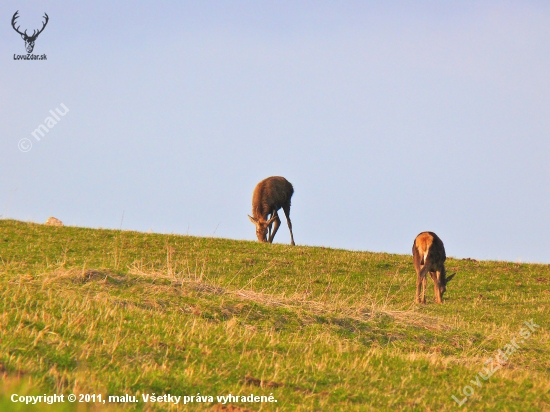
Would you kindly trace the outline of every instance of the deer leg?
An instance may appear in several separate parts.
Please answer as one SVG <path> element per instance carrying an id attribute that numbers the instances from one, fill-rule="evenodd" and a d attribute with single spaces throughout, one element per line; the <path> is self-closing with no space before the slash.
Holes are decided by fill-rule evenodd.
<path id="1" fill-rule="evenodd" d="M 430 272 L 430 275 L 434 283 L 434 294 L 436 302 L 438 301 L 439 284 L 436 272 Z"/>
<path id="2" fill-rule="evenodd" d="M 422 280 L 422 291 L 421 302 L 422 304 L 426 304 L 426 300 L 425 293 L 426 293 L 427 279 L 425 275 Z"/>
<path id="3" fill-rule="evenodd" d="M 291 239 L 291 245 L 295 246 L 294 237 L 293 239 L 292 224 L 289 216 L 290 214 L 290 204 L 283 206 L 283 208 L 286 218 L 288 226 L 290 231 Z"/>
<path id="4" fill-rule="evenodd" d="M 425 296 L 427 283 L 427 272 L 428 274 L 430 267 L 431 269 L 431 263 L 429 259 L 425 259 L 424 264 L 420 269 L 419 273 L 418 271 L 418 276 L 422 282 L 422 284 L 421 303 L 425 304 L 426 300 Z"/>
<path id="5" fill-rule="evenodd" d="M 274 221 L 274 225 L 272 235 L 271 233 L 268 242 L 271 243 L 272 243 L 275 236 L 280 226 L 281 222 L 278 215 L 277 211 L 273 211 L 275 212 L 271 215 L 276 217 L 276 219 Z"/>
<path id="6" fill-rule="evenodd" d="M 441 277 L 439 271 L 435 272 L 431 272 L 432 279 L 434 280 L 434 290 L 436 303 L 442 303 L 442 299 L 440 291 L 440 281 Z"/>
<path id="7" fill-rule="evenodd" d="M 421 303 L 426 304 L 425 295 L 426 284 L 427 280 L 426 277 L 428 270 L 429 266 L 425 265 L 421 266 L 419 265 L 417 273 L 417 286 L 416 299 L 416 303 Z"/>
<path id="8" fill-rule="evenodd" d="M 415 303 L 421 303 L 420 297 L 421 293 L 421 288 L 422 280 L 419 274 L 417 273 L 416 292 L 415 299 Z"/>

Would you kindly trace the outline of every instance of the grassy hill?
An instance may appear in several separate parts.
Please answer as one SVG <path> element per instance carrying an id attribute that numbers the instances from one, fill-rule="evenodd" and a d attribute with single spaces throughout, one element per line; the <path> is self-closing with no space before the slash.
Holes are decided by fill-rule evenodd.
<path id="1" fill-rule="evenodd" d="M 448 287 L 444 305 L 434 304 L 432 280 L 428 285 L 428 305 L 413 305 L 416 277 L 410 256 L 309 247 L 261 244 L 255 242 L 70 227 L 53 227 L 0 219 L 0 372 L 4 373 L 0 394 L 0 410 L 85 410 L 82 403 L 40 404 L 29 407 L 10 401 L 11 395 L 90 394 L 137 397 L 139 402 L 129 406 L 146 410 L 282 411 L 457 410 L 550 410 L 550 265 L 447 259 L 448 273 L 459 273 Z M 484 363 L 513 340 L 516 349 L 491 377 L 483 370 L 494 365 Z M 262 396 L 278 402 L 217 402 L 216 395 Z M 143 403 L 143 394 L 182 396 L 177 408 L 165 403 Z M 118 410 L 124 403 L 88 403 L 91 410 Z M 191 402 L 183 405 L 183 396 L 213 396 L 214 402 Z M 531 320 L 540 327 L 527 328 L 525 322 Z"/>

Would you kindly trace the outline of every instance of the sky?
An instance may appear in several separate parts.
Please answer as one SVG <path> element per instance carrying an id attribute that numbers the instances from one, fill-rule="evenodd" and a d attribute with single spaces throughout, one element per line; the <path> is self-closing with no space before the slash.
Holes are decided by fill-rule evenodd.
<path id="1" fill-rule="evenodd" d="M 241 1 L 4 1 L 0 3 L 0 216 L 39 223 L 54 215 L 68 225 L 255 240 L 255 230 L 248 218 L 254 184 L 271 175 L 285 176 L 295 188 L 290 212 L 296 244 L 409 254 L 416 234 L 433 230 L 444 241 L 448 257 L 550 263 L 550 159 L 550 3 L 546 1 Z M 18 25 L 30 32 L 41 27 L 45 12 L 50 22 L 36 40 L 33 54 L 48 56 L 42 61 L 14 60 L 14 55 L 26 55 L 24 42 L 9 23 L 19 9 Z M 68 109 L 39 141 L 31 134 L 62 104 Z M 284 218 L 275 241 L 289 244 L 290 236 Z"/>

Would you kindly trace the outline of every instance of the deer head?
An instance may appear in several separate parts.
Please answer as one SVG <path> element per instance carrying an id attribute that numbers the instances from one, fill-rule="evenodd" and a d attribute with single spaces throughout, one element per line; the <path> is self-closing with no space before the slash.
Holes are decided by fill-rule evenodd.
<path id="1" fill-rule="evenodd" d="M 249 215 L 248 216 L 249 218 L 252 223 L 255 224 L 256 228 L 256 233 L 257 237 L 260 242 L 267 242 L 267 236 L 268 228 L 277 217 L 276 215 L 272 217 L 268 220 L 267 221 L 262 218 L 255 218 Z"/>
<path id="2" fill-rule="evenodd" d="M 447 277 L 443 277 L 441 278 L 439 286 L 441 300 L 443 297 L 443 295 L 446 291 L 446 287 L 449 281 L 450 282 L 451 281 L 456 274 L 457 273 L 453 273 L 453 274 Z"/>
<path id="3" fill-rule="evenodd" d="M 38 31 L 34 30 L 31 36 L 27 35 L 27 29 L 25 32 L 21 32 L 19 29 L 20 26 L 16 27 L 15 28 L 16 20 L 19 17 L 17 12 L 13 15 L 12 22 L 12 26 L 17 33 L 21 35 L 21 36 L 25 42 L 25 46 L 28 53 L 32 53 L 35 43 L 37 37 L 44 30 L 49 20 L 48 16 L 45 12 L 45 21 L 42 28 Z"/>

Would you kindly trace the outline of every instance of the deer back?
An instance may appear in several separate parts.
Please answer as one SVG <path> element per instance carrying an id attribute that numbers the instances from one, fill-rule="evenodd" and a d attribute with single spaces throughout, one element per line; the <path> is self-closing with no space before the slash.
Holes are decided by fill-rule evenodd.
<path id="1" fill-rule="evenodd" d="M 413 245 L 413 254 L 415 267 L 417 271 L 420 269 L 420 265 L 430 264 L 430 271 L 444 271 L 444 264 L 446 257 L 444 246 L 440 238 L 434 232 L 421 232 L 416 238 Z"/>
<path id="2" fill-rule="evenodd" d="M 257 218 L 261 217 L 265 218 L 268 214 L 273 212 L 273 210 L 277 210 L 287 204 L 290 205 L 290 201 L 294 191 L 292 185 L 284 177 L 274 176 L 265 179 L 258 183 L 253 193 L 252 208 L 253 215 Z"/>

